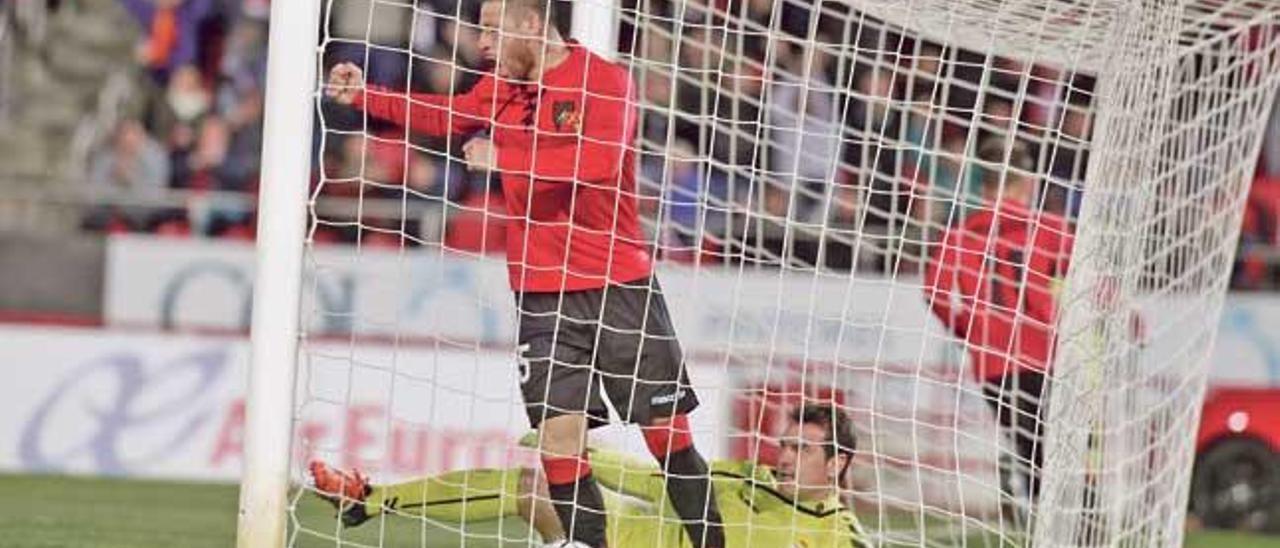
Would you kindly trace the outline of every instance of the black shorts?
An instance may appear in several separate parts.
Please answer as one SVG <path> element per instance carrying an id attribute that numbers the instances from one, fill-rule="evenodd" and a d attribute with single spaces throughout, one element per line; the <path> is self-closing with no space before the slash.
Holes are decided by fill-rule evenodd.
<path id="1" fill-rule="evenodd" d="M 652 277 L 599 289 L 558 293 L 525 293 L 516 295 L 519 318 L 518 336 L 521 389 L 530 423 L 535 429 L 544 419 L 560 415 L 587 413 L 590 428 L 608 423 L 609 419 L 601 389 L 625 422 L 648 424 L 653 418 L 691 412 L 699 403 L 687 379 L 682 353 L 658 282 Z"/>
<path id="2" fill-rule="evenodd" d="M 1001 377 L 988 379 L 983 384 L 984 397 L 995 413 L 998 423 L 1012 435 L 1018 458 L 1016 469 L 1026 475 L 1029 494 L 1032 498 L 1038 497 L 1040 486 L 1039 474 L 1043 464 L 1043 443 L 1042 438 L 1047 409 L 1043 403 L 1045 377 L 1042 372 L 1031 370 L 1011 370 Z M 1002 486 L 1010 486 L 1008 479 L 1002 478 Z M 1001 468 L 1002 475 L 1011 472 Z"/>

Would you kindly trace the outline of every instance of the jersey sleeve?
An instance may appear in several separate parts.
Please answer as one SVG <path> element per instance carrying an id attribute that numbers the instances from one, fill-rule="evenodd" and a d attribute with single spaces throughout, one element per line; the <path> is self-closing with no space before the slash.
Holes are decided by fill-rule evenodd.
<path id="1" fill-rule="evenodd" d="M 537 139 L 532 147 L 518 146 L 500 147 L 497 152 L 497 167 L 505 173 L 531 174 L 536 179 L 568 182 L 581 181 L 607 184 L 618 180 L 635 132 L 636 111 L 629 78 L 625 74 L 611 79 L 614 83 L 594 89 L 589 87 L 585 92 L 581 134 L 567 138 L 555 137 Z"/>
<path id="2" fill-rule="evenodd" d="M 1028 297 L 1025 304 L 1028 313 L 1033 319 L 1052 327 L 1055 321 L 1060 285 L 1066 274 L 1069 262 L 1072 240 L 1065 223 L 1051 222 L 1040 229 L 1046 231 L 1046 238 L 1037 238 L 1035 251 L 1039 260 L 1032 261 L 1034 276 L 1029 275 L 1028 280 L 1034 286 L 1027 289 Z"/>
<path id="3" fill-rule="evenodd" d="M 468 93 L 449 95 L 395 92 L 379 86 L 369 86 L 363 94 L 357 94 L 353 106 L 364 111 L 374 118 L 408 128 L 413 133 L 435 137 L 473 132 L 483 129 L 489 125 L 492 105 L 492 94 L 495 84 L 492 76 L 484 76 Z"/>
<path id="4" fill-rule="evenodd" d="M 960 338 L 965 337 L 972 318 L 972 303 L 977 291 L 976 283 L 969 279 L 974 276 L 964 271 L 964 265 L 963 230 L 952 230 L 945 236 L 936 253 L 926 264 L 924 279 L 925 297 L 935 316 L 951 331 Z"/>
<path id="5" fill-rule="evenodd" d="M 1055 260 L 1055 273 L 1057 278 L 1065 278 L 1070 265 L 1070 259 L 1074 246 L 1074 236 L 1070 231 L 1070 227 L 1064 223 L 1062 227 L 1063 232 L 1057 240 L 1055 248 L 1051 251 Z"/>
<path id="6" fill-rule="evenodd" d="M 627 454 L 608 450 L 590 449 L 589 455 L 591 468 L 596 481 L 608 489 L 652 503 L 659 503 L 665 496 L 665 482 L 661 470 L 653 464 Z"/>

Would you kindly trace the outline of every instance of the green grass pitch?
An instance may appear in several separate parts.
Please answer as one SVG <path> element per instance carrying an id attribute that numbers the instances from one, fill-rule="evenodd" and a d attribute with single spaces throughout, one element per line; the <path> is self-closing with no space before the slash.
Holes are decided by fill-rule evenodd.
<path id="1" fill-rule="evenodd" d="M 237 499 L 236 485 L 183 483 L 0 474 L 0 548 L 226 548 L 234 545 Z M 357 529 L 342 532 L 343 546 L 379 546 L 380 536 L 385 548 L 412 548 L 538 546 L 527 541 L 527 526 L 518 519 L 505 522 L 468 525 L 469 537 L 464 544 L 456 531 L 424 524 L 418 520 L 392 519 L 370 522 Z M 308 495 L 300 500 L 296 517 L 301 529 L 295 546 L 310 548 L 332 548 L 340 545 L 332 537 L 338 533 L 329 507 Z M 1188 534 L 1187 548 L 1280 548 L 1280 538 L 1224 532 L 1204 531 Z"/>

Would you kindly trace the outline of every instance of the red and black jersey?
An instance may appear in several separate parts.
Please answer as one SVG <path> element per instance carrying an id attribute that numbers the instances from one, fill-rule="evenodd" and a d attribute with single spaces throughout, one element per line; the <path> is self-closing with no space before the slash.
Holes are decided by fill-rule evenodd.
<path id="1" fill-rule="evenodd" d="M 927 261 L 924 281 L 925 297 L 937 317 L 958 337 L 964 341 L 972 356 L 977 379 L 997 379 L 1007 373 L 1025 369 L 1047 371 L 1051 364 L 1056 338 L 1056 280 L 1065 277 L 1073 241 L 1067 221 L 1056 214 L 1033 211 L 1020 204 L 1002 200 L 993 210 L 985 209 L 968 215 L 960 225 L 949 230 Z"/>
<path id="2" fill-rule="evenodd" d="M 518 292 L 555 292 L 591 289 L 638 280 L 651 274 L 652 265 L 638 217 L 635 172 L 636 106 L 632 82 L 627 70 L 571 42 L 567 59 L 545 71 L 539 83 L 523 83 L 500 80 L 492 74 L 484 75 L 469 92 L 457 95 L 407 94 L 370 87 L 354 104 L 376 118 L 406 126 L 413 132 L 437 136 L 471 133 L 489 129 L 495 148 L 509 220 L 506 243 L 511 287 Z"/>

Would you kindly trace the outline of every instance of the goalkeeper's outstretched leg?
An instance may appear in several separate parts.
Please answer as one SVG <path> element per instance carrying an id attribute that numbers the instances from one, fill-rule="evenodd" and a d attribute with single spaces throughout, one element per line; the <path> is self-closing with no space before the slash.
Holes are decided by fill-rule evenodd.
<path id="1" fill-rule="evenodd" d="M 317 496 L 333 504 L 344 524 L 349 527 L 357 526 L 384 512 L 402 516 L 413 516 L 452 522 L 486 521 L 505 516 L 519 516 L 536 530 L 545 543 L 561 542 L 565 536 L 558 517 L 551 505 L 546 481 L 538 470 L 525 468 L 463 470 L 395 484 L 373 485 L 358 471 L 347 472 L 335 469 L 318 460 L 308 465 Z"/>

